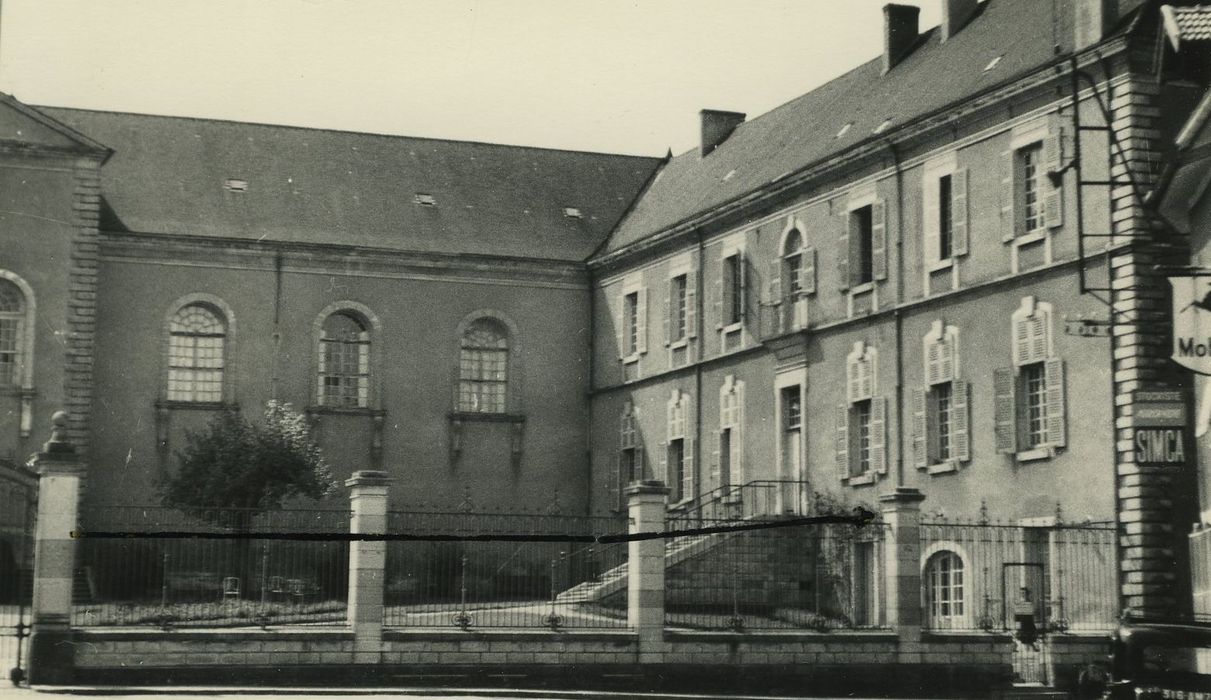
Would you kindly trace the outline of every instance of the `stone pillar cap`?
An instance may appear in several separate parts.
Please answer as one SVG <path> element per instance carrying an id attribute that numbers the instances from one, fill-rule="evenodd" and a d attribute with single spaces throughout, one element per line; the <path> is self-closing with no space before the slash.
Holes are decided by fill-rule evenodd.
<path id="1" fill-rule="evenodd" d="M 635 482 L 627 486 L 624 492 L 626 496 L 647 494 L 658 495 L 666 495 L 670 493 L 670 488 L 661 481 L 657 480 L 644 480 Z"/>
<path id="2" fill-rule="evenodd" d="M 363 470 L 354 472 L 351 478 L 345 481 L 345 485 L 349 487 L 366 486 L 386 486 L 392 481 L 386 471 L 376 470 Z"/>
<path id="3" fill-rule="evenodd" d="M 926 499 L 925 495 L 918 489 L 910 487 L 897 487 L 893 492 L 884 494 L 879 497 L 879 501 L 883 503 L 918 503 Z"/>

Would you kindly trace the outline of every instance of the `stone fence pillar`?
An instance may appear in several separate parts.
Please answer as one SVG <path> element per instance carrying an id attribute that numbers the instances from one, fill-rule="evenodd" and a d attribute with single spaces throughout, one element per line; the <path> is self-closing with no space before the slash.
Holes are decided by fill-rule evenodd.
<path id="1" fill-rule="evenodd" d="M 926 498 L 918 489 L 901 487 L 880 497 L 883 519 L 888 527 L 885 542 L 885 560 L 886 620 L 888 625 L 897 631 L 902 642 L 919 642 L 922 626 L 920 540 L 920 503 Z"/>
<path id="2" fill-rule="evenodd" d="M 354 663 L 376 663 L 381 661 L 386 541 L 355 541 L 350 542 L 348 601 L 347 621 L 354 633 Z M 387 492 L 390 479 L 384 471 L 358 471 L 344 483 L 350 488 L 351 516 L 350 534 L 385 534 L 387 530 Z"/>
<path id="3" fill-rule="evenodd" d="M 31 684 L 60 685 L 73 683 L 75 650 L 70 624 L 76 540 L 71 536 L 77 525 L 78 506 L 82 469 L 74 448 L 67 440 L 68 415 L 61 411 L 54 413 L 52 435 L 30 462 L 30 466 L 39 474 L 39 490 L 35 536 L 35 553 L 32 610 L 32 628 L 29 657 L 29 680 Z"/>
<path id="4" fill-rule="evenodd" d="M 628 625 L 637 632 L 640 655 L 648 647 L 663 641 L 664 624 L 665 562 L 665 539 L 655 539 L 628 542 Z M 664 531 L 669 489 L 660 481 L 641 481 L 633 484 L 626 489 L 630 534 L 659 532 Z"/>

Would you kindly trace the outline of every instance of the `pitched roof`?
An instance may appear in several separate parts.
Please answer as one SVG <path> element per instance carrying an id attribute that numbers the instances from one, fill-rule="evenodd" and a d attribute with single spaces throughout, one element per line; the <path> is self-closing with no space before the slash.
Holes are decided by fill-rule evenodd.
<path id="1" fill-rule="evenodd" d="M 43 113 L 109 146 L 115 153 L 102 170 L 102 189 L 107 209 L 102 227 L 127 231 L 363 246 L 407 251 L 508 256 L 578 261 L 591 254 L 617 222 L 656 167 L 660 159 L 187 118 L 40 107 Z M 565 206 L 580 209 L 581 219 L 565 215 Z M 418 195 L 431 195 L 433 206 L 417 203 Z"/>
<path id="2" fill-rule="evenodd" d="M 740 197 L 870 140 L 882 138 L 898 127 L 1028 73 L 1055 59 L 1057 43 L 1061 54 L 1071 52 L 1074 34 L 1071 3 L 1051 0 L 986 0 L 970 23 L 942 44 L 937 27 L 924 33 L 913 51 L 884 76 L 880 56 L 804 95 L 738 127 L 717 149 L 702 158 L 697 148 L 671 159 L 603 248 L 602 254 L 613 252 L 717 208 Z M 1123 21 L 1143 0 L 1118 0 Z"/>
<path id="3" fill-rule="evenodd" d="M 1185 41 L 1204 41 L 1211 40 L 1211 9 L 1200 5 L 1188 7 L 1175 7 L 1171 5 L 1165 5 L 1160 8 L 1164 30 L 1175 50 L 1180 50 L 1180 42 Z"/>

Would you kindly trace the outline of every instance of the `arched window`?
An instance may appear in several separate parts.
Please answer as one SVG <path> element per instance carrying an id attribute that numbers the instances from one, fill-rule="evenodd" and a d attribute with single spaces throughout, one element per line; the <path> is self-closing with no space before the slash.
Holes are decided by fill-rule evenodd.
<path id="1" fill-rule="evenodd" d="M 927 563 L 926 572 L 929 619 L 931 629 L 947 629 L 960 628 L 966 615 L 965 595 L 966 591 L 964 562 L 956 552 L 944 550 L 938 552 L 931 556 Z"/>
<path id="2" fill-rule="evenodd" d="M 15 283 L 0 277 L 0 387 L 20 385 L 22 378 L 24 327 L 26 308 L 26 301 L 20 288 Z"/>
<path id="3" fill-rule="evenodd" d="M 786 289 L 789 297 L 793 300 L 803 293 L 803 240 L 798 230 L 794 229 L 787 234 L 783 251 L 783 272 L 782 277 L 786 282 Z"/>
<path id="4" fill-rule="evenodd" d="M 346 311 L 338 311 L 326 317 L 321 328 L 318 387 L 318 401 L 321 406 L 364 408 L 369 407 L 370 351 L 371 340 L 368 324 L 356 314 Z"/>
<path id="5" fill-rule="evenodd" d="M 468 326 L 461 339 L 460 356 L 459 410 L 464 412 L 505 413 L 506 408 L 509 356 L 509 339 L 506 329 L 497 320 L 482 317 Z"/>
<path id="6" fill-rule="evenodd" d="M 208 305 L 193 303 L 181 307 L 169 320 L 169 363 L 167 397 L 170 401 L 201 402 L 217 403 L 223 401 L 223 380 L 227 334 L 226 323 L 217 310 Z"/>

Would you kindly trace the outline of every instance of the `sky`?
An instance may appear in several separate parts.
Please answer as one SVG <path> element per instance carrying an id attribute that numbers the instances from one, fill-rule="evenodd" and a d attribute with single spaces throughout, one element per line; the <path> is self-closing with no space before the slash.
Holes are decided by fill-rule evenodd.
<path id="1" fill-rule="evenodd" d="M 739 110 L 753 118 L 879 55 L 882 49 L 882 0 L 163 0 L 0 0 L 0 90 L 30 104 L 224 119 L 404 135 L 658 156 L 696 146 L 699 109 Z M 922 0 L 921 29 L 937 25 L 941 0 Z"/>

